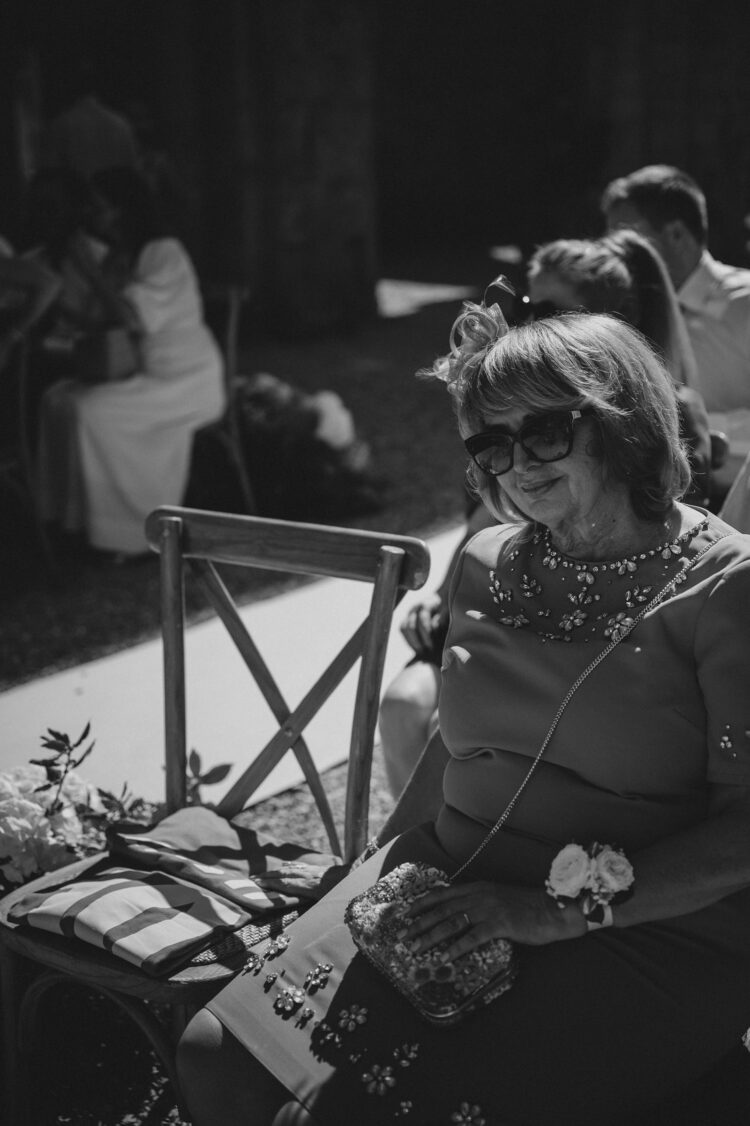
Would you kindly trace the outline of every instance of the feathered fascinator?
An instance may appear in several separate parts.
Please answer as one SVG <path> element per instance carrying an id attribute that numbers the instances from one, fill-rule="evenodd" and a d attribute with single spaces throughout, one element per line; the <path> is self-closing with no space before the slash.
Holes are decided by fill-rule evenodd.
<path id="1" fill-rule="evenodd" d="M 468 301 L 463 303 L 462 311 L 452 326 L 450 337 L 450 353 L 436 361 L 431 373 L 434 377 L 444 382 L 449 392 L 454 395 L 459 394 L 461 384 L 482 365 L 489 349 L 509 332 L 509 326 L 498 303 L 487 303 L 492 290 L 501 290 L 515 297 L 515 291 L 506 277 L 500 274 L 485 289 L 481 304 Z"/>

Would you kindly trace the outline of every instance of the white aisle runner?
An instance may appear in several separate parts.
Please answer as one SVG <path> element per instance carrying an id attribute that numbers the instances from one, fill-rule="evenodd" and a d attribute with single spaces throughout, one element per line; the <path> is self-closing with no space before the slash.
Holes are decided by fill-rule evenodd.
<path id="1" fill-rule="evenodd" d="M 76 738 L 89 720 L 96 746 L 80 771 L 89 781 L 118 794 L 125 782 L 134 794 L 154 801 L 163 798 L 163 747 L 162 654 L 159 638 L 95 661 L 35 680 L 0 694 L 0 772 L 40 756 L 40 737 L 49 726 Z M 275 730 L 272 716 L 222 625 L 213 619 L 188 628 L 186 646 L 188 717 L 188 747 L 198 750 L 205 769 L 223 762 L 234 764 L 226 783 L 203 790 L 203 800 L 216 801 L 248 762 L 248 752 L 260 748 Z M 372 586 L 348 580 L 323 580 L 245 607 L 241 613 L 288 702 L 293 708 L 313 681 L 315 670 L 306 669 L 299 651 L 308 630 L 314 633 L 321 650 L 319 672 L 349 636 L 356 613 L 365 616 Z M 349 754 L 343 718 L 356 686 L 356 666 L 308 728 L 308 743 L 318 762 L 327 767 L 342 761 Z M 427 539 L 432 561 L 430 577 L 423 591 L 432 590 L 442 578 L 462 530 L 458 527 Z M 419 599 L 422 592 L 413 592 L 396 609 L 384 675 L 384 687 L 412 653 L 397 629 L 410 603 Z M 287 755 L 255 795 L 255 801 L 295 784 L 302 779 L 292 755 Z"/>

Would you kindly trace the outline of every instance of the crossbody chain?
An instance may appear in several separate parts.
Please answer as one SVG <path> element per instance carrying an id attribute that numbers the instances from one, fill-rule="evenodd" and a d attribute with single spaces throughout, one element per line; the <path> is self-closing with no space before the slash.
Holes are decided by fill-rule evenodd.
<path id="1" fill-rule="evenodd" d="M 721 536 L 707 545 L 682 568 L 637 615 L 591 662 L 580 674 L 571 686 L 560 704 L 541 745 L 524 778 L 502 813 L 469 858 L 450 876 L 450 882 L 455 881 L 474 861 L 506 823 L 516 805 L 537 769 L 564 712 L 573 696 L 587 678 L 616 647 L 622 639 L 630 635 L 642 619 L 664 599 L 678 585 L 684 582 L 690 570 L 701 558 L 725 536 Z"/>

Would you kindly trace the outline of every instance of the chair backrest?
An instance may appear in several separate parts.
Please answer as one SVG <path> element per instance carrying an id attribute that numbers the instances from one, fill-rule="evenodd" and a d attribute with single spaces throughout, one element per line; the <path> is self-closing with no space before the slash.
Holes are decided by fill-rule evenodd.
<path id="1" fill-rule="evenodd" d="M 420 540 L 404 536 L 165 506 L 150 514 L 145 529 L 150 546 L 161 554 L 161 587 L 165 690 L 166 762 L 166 799 L 169 812 L 186 803 L 186 696 L 184 634 L 185 572 L 192 572 L 229 633 L 276 720 L 279 729 L 253 759 L 215 808 L 228 818 L 238 813 L 285 754 L 292 750 L 315 799 L 333 851 L 347 861 L 359 854 L 367 842 L 370 774 L 385 655 L 395 605 L 406 591 L 421 588 L 429 572 L 429 551 Z M 224 564 L 310 576 L 354 579 L 373 584 L 368 614 L 297 706 L 290 708 L 261 654 L 215 564 Z M 302 732 L 359 658 L 360 664 L 349 745 L 344 837 L 341 843 L 321 778 Z M 289 641 L 297 661 L 305 658 Z M 312 644 L 309 630 L 304 636 Z"/>

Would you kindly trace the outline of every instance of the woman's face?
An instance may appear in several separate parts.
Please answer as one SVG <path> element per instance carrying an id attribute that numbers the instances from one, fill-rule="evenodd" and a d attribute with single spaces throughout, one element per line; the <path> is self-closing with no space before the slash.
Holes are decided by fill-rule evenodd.
<path id="1" fill-rule="evenodd" d="M 94 191 L 88 226 L 91 234 L 105 242 L 112 244 L 116 242 L 119 236 L 119 228 L 120 210 L 109 201 L 105 195 L 100 192 Z"/>
<path id="2" fill-rule="evenodd" d="M 596 423 L 593 418 L 585 416 L 573 422 L 573 441 L 570 455 L 553 462 L 542 462 L 529 455 L 517 441 L 513 448 L 512 468 L 496 479 L 514 506 L 529 518 L 546 526 L 552 531 L 571 532 L 577 530 L 582 534 L 609 508 L 616 502 L 612 492 L 607 486 L 602 459 L 596 453 Z M 498 411 L 484 419 L 484 429 L 500 428 L 513 435 L 534 416 L 534 412 L 520 408 Z"/>

